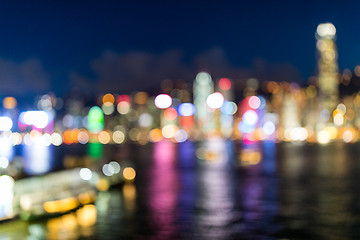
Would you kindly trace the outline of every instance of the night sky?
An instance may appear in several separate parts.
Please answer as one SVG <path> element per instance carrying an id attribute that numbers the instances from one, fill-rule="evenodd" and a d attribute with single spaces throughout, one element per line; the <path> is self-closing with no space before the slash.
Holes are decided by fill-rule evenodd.
<path id="1" fill-rule="evenodd" d="M 360 34 L 358 30 L 360 22 L 360 1 L 340 1 L 335 4 L 328 1 L 318 1 L 314 3 L 306 3 L 291 1 L 109 1 L 63 1 L 55 3 L 51 1 L 2 2 L 0 9 L 0 96 L 9 95 L 19 96 L 52 91 L 59 95 L 65 94 L 74 87 L 97 93 L 110 92 L 126 93 L 138 89 L 147 89 L 158 86 L 161 81 L 165 79 L 192 81 L 198 71 L 205 70 L 212 74 L 214 78 L 225 77 L 236 79 L 255 77 L 261 80 L 279 80 L 295 81 L 304 84 L 310 76 L 316 74 L 315 31 L 319 23 L 332 22 L 337 29 L 337 39 L 340 69 L 348 68 L 353 69 L 360 61 Z"/>

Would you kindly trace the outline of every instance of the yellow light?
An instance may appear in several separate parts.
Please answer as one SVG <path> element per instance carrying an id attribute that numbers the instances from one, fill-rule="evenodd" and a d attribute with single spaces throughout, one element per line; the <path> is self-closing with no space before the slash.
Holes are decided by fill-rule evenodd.
<path id="1" fill-rule="evenodd" d="M 330 139 L 331 140 L 332 140 L 336 139 L 338 135 L 338 131 L 336 127 L 332 126 L 328 126 L 330 127 L 326 127 L 325 130 L 326 131 L 329 133 Z"/>
<path id="2" fill-rule="evenodd" d="M 99 179 L 99 180 L 96 185 L 96 188 L 100 191 L 104 191 L 108 190 L 110 186 L 108 181 L 106 179 L 103 178 Z"/>
<path id="3" fill-rule="evenodd" d="M 79 194 L 78 197 L 80 203 L 84 205 L 87 204 L 94 202 L 96 198 L 96 196 L 95 192 L 91 191 L 87 191 L 89 192 L 81 193 Z"/>
<path id="4" fill-rule="evenodd" d="M 99 142 L 103 144 L 107 144 L 109 143 L 111 138 L 109 133 L 105 131 L 101 131 L 98 136 L 98 138 Z"/>
<path id="5" fill-rule="evenodd" d="M 135 178 L 136 174 L 135 170 L 131 167 L 126 167 L 123 172 L 123 176 L 126 181 L 133 181 Z"/>
<path id="6" fill-rule="evenodd" d="M 60 200 L 48 201 L 43 203 L 43 207 L 46 212 L 51 213 L 59 213 L 69 211 L 79 206 L 79 204 L 75 197 L 71 197 L 69 198 L 62 199 Z"/>
<path id="7" fill-rule="evenodd" d="M 244 166 L 250 165 L 254 165 L 258 164 L 261 160 L 262 156 L 260 152 L 256 151 L 248 150 L 243 150 L 240 155 L 239 157 L 241 162 L 241 165 L 246 165 Z"/>
<path id="8" fill-rule="evenodd" d="M 95 225 L 97 216 L 97 210 L 95 206 L 91 204 L 92 205 L 86 205 L 78 210 L 76 212 L 77 219 L 80 226 L 81 225 L 83 227 L 89 227 Z"/>

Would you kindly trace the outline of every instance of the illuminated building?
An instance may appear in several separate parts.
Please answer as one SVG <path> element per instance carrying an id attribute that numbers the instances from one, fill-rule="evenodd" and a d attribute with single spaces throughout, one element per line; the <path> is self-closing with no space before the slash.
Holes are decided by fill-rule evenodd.
<path id="1" fill-rule="evenodd" d="M 208 96 L 214 92 L 214 85 L 210 75 L 209 74 L 204 72 L 200 72 L 196 77 L 193 87 L 194 103 L 196 110 L 195 114 L 195 118 L 197 122 L 198 127 L 204 131 L 207 132 L 213 128 L 214 127 L 212 123 L 213 121 L 212 117 L 213 113 L 209 111 L 207 104 L 207 100 Z"/>
<path id="2" fill-rule="evenodd" d="M 296 101 L 291 93 L 285 93 L 284 98 L 283 107 L 281 117 L 281 122 L 284 129 L 285 138 L 289 140 L 292 139 L 291 134 L 292 130 L 297 128 L 301 126 L 300 125 L 299 119 L 300 120 L 298 112 L 298 106 Z"/>
<path id="3" fill-rule="evenodd" d="M 327 109 L 331 113 L 335 108 L 338 103 L 339 98 L 338 85 L 338 75 L 337 54 L 335 41 L 336 35 L 336 30 L 333 24 L 330 23 L 318 24 L 316 34 L 317 42 L 316 44 L 318 52 L 318 85 L 320 92 L 320 99 L 321 97 L 320 105 L 321 109 Z"/>

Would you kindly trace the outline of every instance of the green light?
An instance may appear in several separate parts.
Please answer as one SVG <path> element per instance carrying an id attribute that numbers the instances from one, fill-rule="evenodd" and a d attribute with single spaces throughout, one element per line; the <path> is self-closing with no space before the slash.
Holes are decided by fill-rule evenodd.
<path id="1" fill-rule="evenodd" d="M 103 145 L 100 143 L 94 143 L 90 142 L 88 145 L 87 152 L 88 150 L 88 155 L 95 161 L 100 160 L 103 155 Z"/>
<path id="2" fill-rule="evenodd" d="M 88 130 L 93 133 L 97 133 L 104 129 L 104 116 L 102 111 L 100 107 L 95 106 L 91 108 L 88 114 Z"/>

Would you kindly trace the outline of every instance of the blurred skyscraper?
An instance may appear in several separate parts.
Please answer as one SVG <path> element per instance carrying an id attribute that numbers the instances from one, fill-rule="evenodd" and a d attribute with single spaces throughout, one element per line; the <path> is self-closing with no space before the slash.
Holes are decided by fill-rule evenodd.
<path id="1" fill-rule="evenodd" d="M 208 73 L 204 72 L 197 73 L 197 75 L 193 85 L 193 92 L 194 104 L 196 108 L 195 118 L 197 122 L 197 126 L 201 129 L 206 133 L 210 132 L 214 127 L 214 122 L 213 113 L 209 111 L 207 104 L 207 100 L 208 96 L 214 92 L 214 84 L 211 77 Z"/>
<path id="2" fill-rule="evenodd" d="M 332 111 L 336 108 L 339 100 L 338 81 L 338 74 L 337 53 L 335 41 L 336 37 L 336 29 L 333 24 L 329 23 L 324 23 L 318 25 L 316 33 L 316 37 L 317 41 L 316 45 L 318 52 L 318 85 L 321 99 L 320 104 L 320 109 L 327 109 L 331 115 Z"/>

